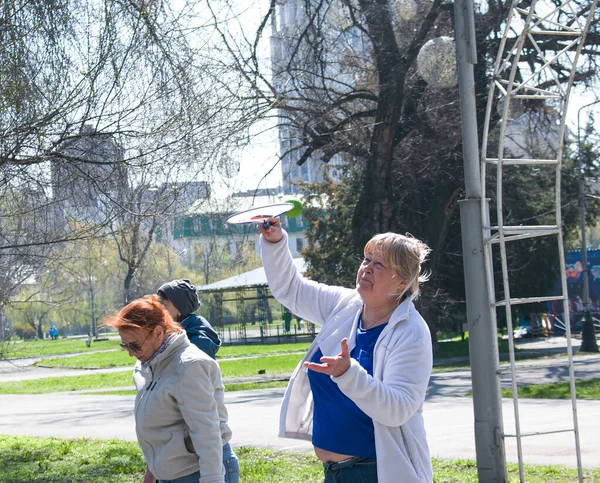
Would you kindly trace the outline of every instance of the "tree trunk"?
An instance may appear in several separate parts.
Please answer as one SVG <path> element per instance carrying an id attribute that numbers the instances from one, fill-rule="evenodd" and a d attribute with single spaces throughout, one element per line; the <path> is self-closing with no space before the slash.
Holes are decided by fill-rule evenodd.
<path id="1" fill-rule="evenodd" d="M 393 230 L 393 200 L 391 171 L 397 126 L 401 115 L 405 70 L 405 66 L 397 45 L 387 5 L 365 0 L 360 0 L 360 4 L 365 16 L 367 27 L 374 49 L 379 81 L 379 91 L 377 111 L 369 150 L 370 154 L 362 176 L 362 186 L 353 216 L 353 237 L 356 251 L 361 254 L 365 244 L 373 234 Z"/>
<path id="2" fill-rule="evenodd" d="M 125 305 L 129 303 L 132 299 L 131 294 L 131 286 L 135 272 L 135 268 L 129 267 L 126 275 L 124 281 L 124 301 Z"/>

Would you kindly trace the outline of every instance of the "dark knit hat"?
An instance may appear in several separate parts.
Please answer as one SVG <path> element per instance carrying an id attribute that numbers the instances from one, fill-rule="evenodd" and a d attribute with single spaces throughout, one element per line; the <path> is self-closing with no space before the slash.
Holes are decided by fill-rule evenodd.
<path id="1" fill-rule="evenodd" d="M 186 316 L 194 312 L 200 307 L 200 303 L 195 286 L 191 284 L 190 280 L 184 279 L 174 280 L 164 284 L 158 289 L 157 294 L 169 300 L 182 315 Z"/>

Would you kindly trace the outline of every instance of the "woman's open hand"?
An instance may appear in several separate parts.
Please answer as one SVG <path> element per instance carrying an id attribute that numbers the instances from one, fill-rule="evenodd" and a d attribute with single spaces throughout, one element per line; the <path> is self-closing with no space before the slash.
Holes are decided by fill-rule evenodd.
<path id="1" fill-rule="evenodd" d="M 341 342 L 341 351 L 338 355 L 331 357 L 326 357 L 324 356 L 320 358 L 321 363 L 305 362 L 304 367 L 314 371 L 336 377 L 343 375 L 347 371 L 350 366 L 351 362 L 348 346 L 348 339 L 344 338 Z"/>
<path id="2" fill-rule="evenodd" d="M 279 217 L 274 217 L 267 220 L 270 224 L 269 228 L 265 228 L 262 223 L 257 225 L 258 231 L 263 237 L 263 238 L 272 243 L 276 243 L 280 241 L 283 236 L 281 224 Z"/>

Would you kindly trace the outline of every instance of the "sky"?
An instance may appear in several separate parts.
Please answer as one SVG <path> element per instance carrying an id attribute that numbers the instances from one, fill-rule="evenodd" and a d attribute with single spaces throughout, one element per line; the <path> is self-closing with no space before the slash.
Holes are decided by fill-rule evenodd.
<path id="1" fill-rule="evenodd" d="M 260 188 L 274 188 L 282 185 L 282 170 L 281 165 L 278 161 L 278 145 L 277 132 L 275 128 L 271 128 L 253 137 L 252 141 L 249 146 L 238 155 L 240 167 L 238 175 L 235 177 L 225 181 L 225 185 L 234 192 L 240 190 L 244 191 Z M 269 126 L 257 126 L 256 131 Z"/>
<path id="2" fill-rule="evenodd" d="M 213 189 L 217 192 L 227 192 L 246 191 L 261 188 L 275 188 L 282 185 L 282 169 L 278 159 L 279 144 L 277 131 L 274 127 L 274 121 L 264 121 L 256 124 L 250 131 L 250 144 L 242 151 L 234 155 L 239 161 L 239 173 L 234 177 L 215 180 Z M 238 28 L 241 35 L 242 31 L 249 39 L 254 40 L 254 36 L 261 21 L 268 10 L 270 1 L 264 0 L 230 0 L 236 10 L 236 21 L 228 22 L 228 30 L 233 31 Z M 270 72 L 270 45 L 271 27 L 266 25 L 263 35 L 263 40 L 258 49 L 263 72 Z"/>

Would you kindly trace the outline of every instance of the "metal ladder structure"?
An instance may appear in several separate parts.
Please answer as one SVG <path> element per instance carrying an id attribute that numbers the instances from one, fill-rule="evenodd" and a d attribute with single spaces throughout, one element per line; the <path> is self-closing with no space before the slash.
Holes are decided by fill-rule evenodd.
<path id="1" fill-rule="evenodd" d="M 513 1 L 498 52 L 488 99 L 482 143 L 481 168 L 482 199 L 486 199 L 487 178 L 491 174 L 495 174 L 496 220 L 492 225 L 488 204 L 482 203 L 482 215 L 488 289 L 492 295 L 493 313 L 504 308 L 508 333 L 510 365 L 499 368 L 499 374 L 508 370 L 511 376 L 515 425 L 515 434 L 507 434 L 505 430 L 502 438 L 516 437 L 520 481 L 525 482 L 522 442 L 522 438 L 554 433 L 573 433 L 579 480 L 583 481 L 576 399 L 564 251 L 561 218 L 561 168 L 567 109 L 578 60 L 597 5 L 597 0 L 590 0 L 588 9 L 582 12 L 573 0 L 563 0 L 558 7 L 552 2 L 532 0 L 520 8 L 520 0 Z M 512 311 L 513 306 L 552 301 L 562 303 L 565 321 L 573 426 L 548 432 L 522 432 L 519 417 L 519 403 L 517 391 L 517 371 L 523 369 L 523 365 L 515 366 Z M 519 165 L 544 170 L 554 170 L 555 182 L 555 222 L 549 225 L 507 226 L 503 209 L 503 175 L 506 167 Z M 556 237 L 560 264 L 561 293 L 557 295 L 542 294 L 538 297 L 511 298 L 506 245 L 514 241 L 531 239 L 537 237 Z M 556 155 L 546 159 L 511 157 L 508 147 L 510 143 L 509 130 L 511 111 L 523 101 L 544 102 L 556 112 L 559 119 Z M 498 250 L 501 264 L 503 295 L 499 301 L 494 294 L 493 248 Z M 568 82 L 561 81 L 552 66 L 558 61 L 571 66 Z M 564 44 L 563 49 L 548 56 L 543 48 L 544 43 L 556 38 Z M 534 62 L 526 62 L 521 56 L 524 46 L 533 51 L 537 57 Z M 490 132 L 496 104 L 500 119 Z M 497 153 L 491 153 L 497 142 Z"/>

